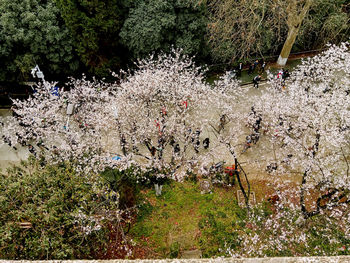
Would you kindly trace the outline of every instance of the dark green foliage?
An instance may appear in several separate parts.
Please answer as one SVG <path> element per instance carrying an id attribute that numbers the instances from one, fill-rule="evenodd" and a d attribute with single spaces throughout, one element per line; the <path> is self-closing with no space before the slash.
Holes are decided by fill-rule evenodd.
<path id="1" fill-rule="evenodd" d="M 145 217 L 150 215 L 151 214 L 153 210 L 153 206 L 148 202 L 144 201 L 145 202 L 141 202 L 138 206 L 138 212 L 137 217 L 138 221 L 142 221 Z"/>
<path id="2" fill-rule="evenodd" d="M 196 174 L 192 172 L 188 172 L 188 176 L 184 179 L 187 181 L 189 181 L 193 183 L 197 183 L 198 181 L 197 175 Z"/>
<path id="3" fill-rule="evenodd" d="M 74 55 L 73 44 L 71 37 L 61 18 L 59 11 L 53 0 L 41 1 L 43 0 L 0 0 L 0 7 L 0 81 L 19 81 L 28 80 L 31 68 L 38 64 L 44 73 L 56 76 L 59 74 L 72 74 L 78 67 L 78 61 Z"/>
<path id="4" fill-rule="evenodd" d="M 126 54 L 119 43 L 119 32 L 124 20 L 124 18 L 127 14 L 127 1 L 111 0 L 102 1 L 94 0 L 56 0 L 66 25 L 72 34 L 76 50 L 81 60 L 89 69 L 94 74 L 101 76 L 107 75 L 109 68 L 113 70 L 120 66 L 122 54 Z"/>
<path id="5" fill-rule="evenodd" d="M 170 258 L 177 258 L 179 256 L 180 250 L 180 244 L 177 242 L 175 242 L 171 244 L 170 247 L 170 255 L 169 253 Z"/>
<path id="6" fill-rule="evenodd" d="M 94 181 L 83 176 L 78 176 L 69 165 L 49 166 L 40 169 L 35 161 L 31 160 L 21 166 L 10 169 L 7 174 L 0 174 L 0 259 L 57 259 L 92 258 L 108 244 L 108 223 L 111 218 L 98 220 L 98 216 L 103 215 L 105 211 L 112 211 L 117 209 L 117 193 L 108 191 L 99 181 L 98 176 Z M 19 227 L 22 222 L 27 222 L 31 223 L 31 228 L 26 229 Z"/>
<path id="7" fill-rule="evenodd" d="M 119 193 L 119 206 L 123 209 L 132 207 L 136 205 L 136 201 L 140 186 L 137 183 L 137 174 L 136 169 L 131 168 L 126 170 L 122 171 L 115 169 L 106 169 L 101 175 L 110 185 L 111 189 Z"/>
<path id="8" fill-rule="evenodd" d="M 205 33 L 207 20 L 205 15 L 206 10 L 204 5 L 185 0 L 137 0 L 134 4 L 130 11 L 130 15 L 126 20 L 120 33 L 123 42 L 136 58 L 144 57 L 152 52 L 165 51 L 169 51 L 172 46 L 183 49 L 185 54 L 198 55 L 200 56 L 205 54 L 205 41 L 204 37 Z"/>
<path id="9" fill-rule="evenodd" d="M 305 17 L 296 42 L 294 46 L 294 50 L 310 50 L 324 47 L 328 42 L 333 43 L 338 43 L 342 41 L 348 41 L 350 32 L 350 3 L 346 0 L 315 0 L 307 16 Z"/>

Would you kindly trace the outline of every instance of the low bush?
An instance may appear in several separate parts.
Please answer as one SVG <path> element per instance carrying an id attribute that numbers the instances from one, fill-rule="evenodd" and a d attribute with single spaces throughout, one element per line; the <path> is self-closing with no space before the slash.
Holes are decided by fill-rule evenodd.
<path id="1" fill-rule="evenodd" d="M 138 184 L 138 180 L 137 171 L 133 167 L 123 171 L 119 171 L 118 169 L 112 169 L 108 168 L 103 172 L 101 174 L 102 178 L 109 183 L 111 189 L 119 193 L 119 204 L 120 208 L 125 209 L 130 208 L 136 205 L 136 200 L 140 190 L 140 185 Z"/>
<path id="2" fill-rule="evenodd" d="M 69 164 L 41 167 L 34 160 L 30 160 L 8 170 L 7 173 L 0 173 L 0 259 L 75 259 L 80 258 L 89 259 L 101 254 L 109 241 L 109 231 L 111 225 L 118 220 L 119 215 L 118 208 L 118 194 L 108 189 L 99 176 L 92 175 L 78 176 Z"/>

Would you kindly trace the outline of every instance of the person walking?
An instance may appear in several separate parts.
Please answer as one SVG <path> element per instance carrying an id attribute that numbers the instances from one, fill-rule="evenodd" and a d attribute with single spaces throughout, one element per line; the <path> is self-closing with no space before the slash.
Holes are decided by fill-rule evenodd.
<path id="1" fill-rule="evenodd" d="M 283 70 L 282 75 L 282 86 L 285 87 L 285 83 L 286 79 L 290 76 L 289 70 L 287 69 L 285 70 Z"/>
<path id="2" fill-rule="evenodd" d="M 283 86 L 283 81 L 282 77 L 284 70 L 284 68 L 282 68 L 277 74 L 277 78 L 279 82 L 278 89 L 281 90 L 282 90 Z"/>
<path id="3" fill-rule="evenodd" d="M 257 69 L 259 64 L 259 60 L 255 60 L 254 64 L 253 62 L 254 66 L 253 70 Z"/>
<path id="4" fill-rule="evenodd" d="M 264 60 L 261 66 L 260 72 L 263 73 L 265 72 L 266 63 Z"/>
<path id="5" fill-rule="evenodd" d="M 237 77 L 241 77 L 241 75 L 243 68 L 243 64 L 241 61 L 237 67 Z"/>
<path id="6" fill-rule="evenodd" d="M 242 151 L 242 153 L 247 152 L 245 151 L 251 147 L 252 140 L 250 135 L 247 135 L 246 137 L 246 141 Z"/>
<path id="7" fill-rule="evenodd" d="M 210 141 L 208 137 L 203 140 L 203 145 L 204 149 L 208 149 L 209 147 Z"/>
<path id="8" fill-rule="evenodd" d="M 253 86 L 256 88 L 258 88 L 259 82 L 261 79 L 261 75 L 258 75 L 254 77 L 253 82 Z"/>

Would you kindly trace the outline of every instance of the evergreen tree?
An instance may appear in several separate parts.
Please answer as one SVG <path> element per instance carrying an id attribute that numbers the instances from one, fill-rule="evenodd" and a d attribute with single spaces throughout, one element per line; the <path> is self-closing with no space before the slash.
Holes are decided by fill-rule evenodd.
<path id="1" fill-rule="evenodd" d="M 73 36 L 75 47 L 82 62 L 89 68 L 90 72 L 100 76 L 106 75 L 107 69 L 112 69 L 120 65 L 122 55 L 125 54 L 119 42 L 119 32 L 124 20 L 124 16 L 127 15 L 127 1 L 109 0 L 104 1 L 90 0 L 56 0 L 61 11 L 62 16 L 66 24 Z"/>
<path id="2" fill-rule="evenodd" d="M 42 68 L 45 68 L 45 73 L 54 74 L 54 75 L 71 73 L 78 68 L 78 63 L 74 55 L 71 37 L 60 16 L 59 11 L 53 0 L 0 0 L 0 7 L 0 81 L 20 81 L 27 80 L 30 75 L 30 69 L 37 64 Z"/>
<path id="3" fill-rule="evenodd" d="M 140 0 L 135 2 L 134 6 L 131 8 L 129 17 L 126 20 L 121 30 L 120 36 L 123 42 L 135 57 L 143 57 L 152 52 L 165 51 L 169 51 L 173 44 L 177 48 L 182 48 L 186 54 L 195 54 L 201 56 L 205 55 L 205 36 L 207 20 L 205 15 L 206 9 L 204 5 L 187 0 Z"/>

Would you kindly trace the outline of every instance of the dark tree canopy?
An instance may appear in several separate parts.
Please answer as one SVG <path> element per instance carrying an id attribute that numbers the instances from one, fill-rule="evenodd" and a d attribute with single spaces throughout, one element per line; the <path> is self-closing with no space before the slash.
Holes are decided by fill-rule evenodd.
<path id="1" fill-rule="evenodd" d="M 269 57 L 278 55 L 288 34 L 288 1 L 280 0 L 108 0 L 101 1 L 94 0 L 0 0 L 0 81 L 21 81 L 29 79 L 31 68 L 38 64 L 48 79 L 59 79 L 82 72 L 87 72 L 98 77 L 107 77 L 110 70 L 116 71 L 138 58 L 146 57 L 151 53 L 168 52 L 172 46 L 183 49 L 185 54 L 194 55 L 205 63 L 246 61 L 258 57 Z M 292 52 L 323 48 L 328 42 L 336 44 L 347 40 L 350 32 L 350 4 L 348 0 L 313 0 L 309 11 L 303 19 L 293 46 Z"/>
<path id="2" fill-rule="evenodd" d="M 0 81 L 22 81 L 28 79 L 30 73 L 30 69 L 37 64 L 47 73 L 56 75 L 59 74 L 70 74 L 78 68 L 78 63 L 73 50 L 73 45 L 70 34 L 63 22 L 60 16 L 59 10 L 53 0 L 41 1 L 43 0 L 0 0 L 0 7 Z"/>
<path id="3" fill-rule="evenodd" d="M 294 47 L 295 50 L 308 50 L 325 47 L 323 46 L 329 42 L 334 43 L 339 43 L 343 41 L 347 41 L 349 39 L 350 29 L 350 2 L 347 0 L 314 0 L 309 12 L 304 20 Z"/>
<path id="4" fill-rule="evenodd" d="M 56 0 L 61 11 L 63 18 L 73 37 L 76 50 L 81 60 L 89 69 L 92 73 L 103 76 L 109 68 L 113 69 L 119 66 L 121 62 L 122 47 L 119 40 L 119 32 L 124 20 L 124 18 L 127 14 L 127 1 L 109 0 L 104 1 L 90 0 Z"/>
<path id="5" fill-rule="evenodd" d="M 169 51 L 172 46 L 183 49 L 186 54 L 195 54 L 200 56 L 205 53 L 205 36 L 207 20 L 205 15 L 206 9 L 204 5 L 187 0 L 137 0 L 134 4 L 130 11 L 130 15 L 126 20 L 121 30 L 120 36 L 123 42 L 128 48 L 134 57 L 142 57 L 152 52 L 163 51 Z"/>

